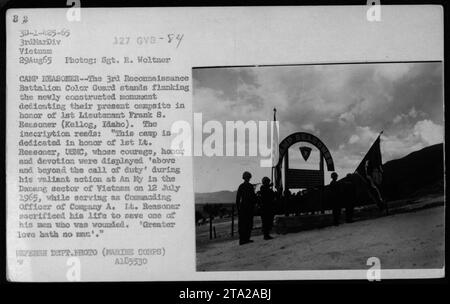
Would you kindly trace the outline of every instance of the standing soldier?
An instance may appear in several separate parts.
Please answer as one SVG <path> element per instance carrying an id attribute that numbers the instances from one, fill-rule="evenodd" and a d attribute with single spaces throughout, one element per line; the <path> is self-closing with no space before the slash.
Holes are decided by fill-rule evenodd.
<path id="1" fill-rule="evenodd" d="M 264 240 L 269 240 L 274 238 L 270 236 L 270 232 L 273 224 L 274 214 L 274 204 L 275 194 L 271 187 L 270 180 L 267 176 L 262 179 L 262 186 L 260 187 L 261 205 L 261 211 L 262 227 L 264 238 Z"/>
<path id="2" fill-rule="evenodd" d="M 330 196 L 333 201 L 332 203 L 333 209 L 333 220 L 335 226 L 339 225 L 339 222 L 341 210 L 341 204 L 338 186 L 337 184 L 338 174 L 334 171 L 331 175 L 332 182 L 331 180 L 330 185 Z"/>
<path id="3" fill-rule="evenodd" d="M 252 176 L 248 171 L 244 172 L 242 177 L 244 181 L 239 187 L 237 192 L 236 201 L 237 208 L 238 212 L 238 220 L 239 240 L 239 244 L 241 245 L 253 242 L 250 238 L 253 224 L 253 214 L 254 208 L 256 201 L 256 197 L 255 193 L 254 186 L 249 182 Z"/>

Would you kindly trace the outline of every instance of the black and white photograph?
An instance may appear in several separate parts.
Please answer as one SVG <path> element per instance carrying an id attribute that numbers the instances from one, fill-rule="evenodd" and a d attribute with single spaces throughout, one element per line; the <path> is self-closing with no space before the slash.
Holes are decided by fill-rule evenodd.
<path id="1" fill-rule="evenodd" d="M 5 163 L 4 177 L 5 279 L 13 285 L 17 282 L 148 282 L 179 284 L 167 300 L 176 303 L 255 300 L 270 301 L 283 294 L 271 286 L 279 285 L 297 295 L 298 290 L 285 285 L 314 281 L 363 284 L 412 279 L 439 281 L 445 280 L 445 192 L 445 95 L 444 8 L 440 5 L 387 5 L 378 1 L 344 4 L 186 6 L 179 3 L 126 4 L 108 3 L 99 6 L 88 2 L 22 5 L 13 0 L 1 7 L 5 72 L 0 75 L 4 95 Z"/>
<path id="2" fill-rule="evenodd" d="M 383 269 L 441 269 L 444 265 L 444 129 L 443 62 L 377 62 L 373 63 L 348 63 L 198 68 L 193 69 L 193 96 L 194 132 L 202 135 L 202 150 L 194 156 L 194 176 L 196 231 L 196 271 L 328 270 L 367 269 L 368 262 L 375 261 Z M 268 150 L 273 158 L 267 162 Z"/>

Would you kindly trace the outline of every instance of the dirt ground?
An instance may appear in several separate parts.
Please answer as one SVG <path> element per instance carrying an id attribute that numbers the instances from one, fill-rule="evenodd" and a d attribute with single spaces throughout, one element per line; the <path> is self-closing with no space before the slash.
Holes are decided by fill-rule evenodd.
<path id="1" fill-rule="evenodd" d="M 378 257 L 381 262 L 381 267 L 385 269 L 403 269 L 442 268 L 444 264 L 444 205 L 412 212 L 391 215 L 389 216 L 319 229 L 283 235 L 274 234 L 275 239 L 266 241 L 260 236 L 253 236 L 254 243 L 239 246 L 236 240 L 204 244 L 197 248 L 197 271 L 284 270 L 321 270 L 344 269 L 365 269 L 368 257 Z"/>

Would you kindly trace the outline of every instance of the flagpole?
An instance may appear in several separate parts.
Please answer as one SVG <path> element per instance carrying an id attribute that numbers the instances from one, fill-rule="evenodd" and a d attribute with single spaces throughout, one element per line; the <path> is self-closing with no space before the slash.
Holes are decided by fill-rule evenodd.
<path id="1" fill-rule="evenodd" d="M 271 170 L 271 182 L 274 183 L 274 169 L 275 169 L 272 165 Z M 273 109 L 274 113 L 274 117 L 273 119 L 275 124 L 276 120 L 276 108 Z M 273 128 L 272 126 L 271 131 L 272 134 L 273 132 Z M 273 134 L 272 135 L 272 140 L 270 141 L 273 141 Z M 273 142 L 272 145 L 273 147 Z"/>

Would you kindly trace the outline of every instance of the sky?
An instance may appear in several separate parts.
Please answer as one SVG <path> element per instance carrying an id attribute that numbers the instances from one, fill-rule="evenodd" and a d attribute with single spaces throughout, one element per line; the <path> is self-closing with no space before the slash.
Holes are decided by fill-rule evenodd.
<path id="1" fill-rule="evenodd" d="M 280 141 L 291 133 L 302 131 L 311 133 L 321 139 L 331 152 L 337 173 L 342 177 L 354 171 L 382 129 L 381 146 L 383 162 L 403 157 L 412 152 L 430 145 L 443 142 L 444 133 L 443 86 L 443 66 L 441 62 L 410 63 L 306 65 L 266 67 L 212 68 L 193 69 L 193 113 L 202 113 L 203 126 L 207 121 L 217 121 L 225 126 L 225 121 L 271 121 L 273 117 L 273 108 L 277 108 L 277 119 L 279 123 Z M 195 156 L 194 161 L 194 192 L 235 191 L 242 181 L 242 171 L 249 171 L 253 174 L 252 183 L 260 182 L 263 176 L 271 177 L 271 169 L 260 166 L 260 157 Z M 291 147 L 289 152 L 291 168 L 318 168 L 319 152 L 311 145 L 300 143 Z M 299 146 L 311 146 L 314 150 L 306 163 L 300 155 Z M 331 172 L 325 172 L 327 184 Z M 203 140 L 211 134 L 204 132 Z M 224 134 L 224 143 L 228 140 Z"/>

